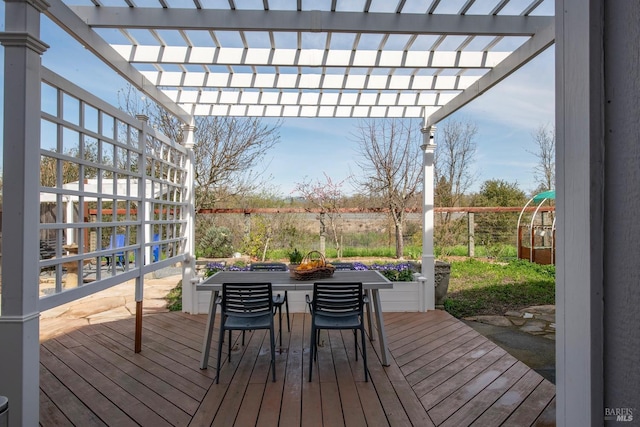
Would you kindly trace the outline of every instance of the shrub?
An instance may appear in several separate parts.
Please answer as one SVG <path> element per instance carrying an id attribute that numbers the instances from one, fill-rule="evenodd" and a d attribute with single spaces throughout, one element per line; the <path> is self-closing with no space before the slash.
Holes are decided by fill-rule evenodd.
<path id="1" fill-rule="evenodd" d="M 357 270 L 377 270 L 390 281 L 414 281 L 413 272 L 410 263 L 391 263 L 381 264 L 375 263 L 368 266 L 362 263 L 356 262 L 353 267 Z"/>
<path id="2" fill-rule="evenodd" d="M 218 227 L 214 225 L 207 229 L 203 236 L 201 236 L 198 242 L 197 247 L 198 256 L 211 258 L 226 257 L 231 257 L 233 250 L 231 239 L 231 232 L 225 227 Z"/>

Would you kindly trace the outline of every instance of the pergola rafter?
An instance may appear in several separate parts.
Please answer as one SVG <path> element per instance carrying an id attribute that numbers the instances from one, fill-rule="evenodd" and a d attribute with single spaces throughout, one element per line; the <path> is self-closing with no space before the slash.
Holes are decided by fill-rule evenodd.
<path id="1" fill-rule="evenodd" d="M 262 9 L 243 1 L 181 3 L 178 8 L 172 1 L 142 2 L 125 1 L 121 4 L 65 5 L 59 0 L 53 0 L 55 6 L 49 13 L 80 41 L 151 97 L 185 120 L 194 115 L 278 117 L 393 117 L 426 118 L 439 111 L 455 98 L 459 107 L 482 92 L 477 87 L 489 87 L 507 76 L 540 52 L 540 48 L 525 48 L 533 38 L 545 38 L 544 48 L 554 41 L 546 39 L 554 19 L 550 1 L 469 0 L 464 2 L 414 1 L 379 2 L 365 1 L 356 6 L 348 2 L 333 1 L 330 5 L 314 5 L 312 10 L 303 2 L 262 1 Z M 514 51 L 520 52 L 517 60 L 507 61 Z"/>

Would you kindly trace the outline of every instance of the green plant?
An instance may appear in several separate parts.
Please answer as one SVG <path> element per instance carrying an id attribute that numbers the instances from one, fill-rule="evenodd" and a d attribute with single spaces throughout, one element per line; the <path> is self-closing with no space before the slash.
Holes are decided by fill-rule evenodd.
<path id="1" fill-rule="evenodd" d="M 385 277 L 391 281 L 401 282 L 404 281 L 413 281 L 414 279 L 412 270 L 407 269 L 401 270 L 386 270 L 381 272 Z"/>
<path id="2" fill-rule="evenodd" d="M 400 282 L 407 281 L 413 281 L 414 277 L 413 275 L 414 271 L 410 263 L 405 262 L 397 263 L 388 263 L 376 262 L 370 265 L 358 262 L 354 262 L 354 270 L 377 270 L 390 281 Z"/>
<path id="3" fill-rule="evenodd" d="M 292 251 L 288 252 L 288 254 L 289 262 L 293 264 L 297 264 L 301 263 L 304 256 L 296 247 Z"/>
<path id="4" fill-rule="evenodd" d="M 211 258 L 224 257 L 230 257 L 234 251 L 231 242 L 231 232 L 225 227 L 218 227 L 212 224 L 205 232 L 203 236 L 201 236 L 197 244 L 197 252 L 198 256 Z"/>

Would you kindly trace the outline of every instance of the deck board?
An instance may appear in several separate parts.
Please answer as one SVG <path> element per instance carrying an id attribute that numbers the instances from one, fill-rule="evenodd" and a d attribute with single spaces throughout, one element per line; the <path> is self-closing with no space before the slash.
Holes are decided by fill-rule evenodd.
<path id="1" fill-rule="evenodd" d="M 275 426 L 436 426 L 553 425 L 555 414 L 555 386 L 471 328 L 441 310 L 427 313 L 384 313 L 385 325 L 392 357 L 390 367 L 382 366 L 377 341 L 366 341 L 370 381 L 365 382 L 362 359 L 355 360 L 354 336 L 350 331 L 322 331 L 317 361 L 313 362 L 313 381 L 309 382 L 310 314 L 298 313 L 291 315 L 291 333 L 283 326 L 283 346 L 279 345 L 276 317 L 276 383 L 271 381 L 269 339 L 267 331 L 248 331 L 244 346 L 239 332 L 234 333 L 230 362 L 226 342 L 222 351 L 220 384 L 215 384 L 218 330 L 214 328 L 208 370 L 199 370 L 201 348 L 206 316 L 181 313 L 154 313 L 143 318 L 143 351 L 138 354 L 133 353 L 134 318 L 76 328 L 41 343 L 40 396 L 40 423 L 44 426 L 83 425 L 217 426 L 244 425 Z"/>

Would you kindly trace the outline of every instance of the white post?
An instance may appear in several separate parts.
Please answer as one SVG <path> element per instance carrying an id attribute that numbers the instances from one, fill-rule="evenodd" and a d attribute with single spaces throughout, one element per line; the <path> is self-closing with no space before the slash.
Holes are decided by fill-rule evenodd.
<path id="1" fill-rule="evenodd" d="M 186 166 L 187 170 L 186 195 L 188 203 L 188 208 L 183 214 L 187 217 L 186 225 L 186 240 L 184 249 L 185 259 L 183 263 L 182 296 L 182 306 L 183 312 L 198 314 L 198 294 L 196 291 L 197 280 L 194 280 L 196 275 L 195 238 L 195 177 L 194 154 L 193 150 L 195 126 L 191 125 L 183 125 L 183 132 L 184 144 L 188 154 Z"/>
<path id="2" fill-rule="evenodd" d="M 145 245 L 148 240 L 148 234 L 147 230 L 149 221 L 149 214 L 146 200 L 149 196 L 147 192 L 146 174 L 143 172 L 138 184 L 138 198 L 140 203 L 137 207 L 139 217 L 142 217 L 142 224 L 137 228 L 138 243 L 138 249 L 136 253 L 136 265 L 141 273 L 135 278 L 135 290 L 136 312 L 134 351 L 139 354 L 142 349 L 142 331 L 144 288 L 144 279 L 143 268 L 147 261 L 145 255 L 147 251 Z M 141 123 L 141 127 L 138 138 L 142 145 L 142 154 L 139 155 L 138 163 L 142 171 L 146 171 L 147 167 L 146 160 L 146 148 L 147 136 L 148 116 L 144 115 L 136 115 L 136 117 Z"/>
<path id="3" fill-rule="evenodd" d="M 152 263 L 152 247 L 144 245 L 153 240 L 151 225 L 151 220 L 153 215 L 152 204 L 147 200 L 153 197 L 154 188 L 152 186 L 148 189 L 152 194 L 147 194 L 147 183 L 146 175 L 143 174 L 139 184 L 139 197 L 141 201 L 138 207 L 138 214 L 143 218 L 143 234 L 144 240 L 141 240 L 142 246 L 141 256 L 144 261 L 141 265 L 147 265 Z M 135 117 L 142 122 L 142 130 L 140 133 L 139 140 L 146 144 L 147 136 L 146 126 L 148 126 L 149 117 L 145 115 L 140 114 Z M 147 165 L 146 149 L 139 158 L 139 163 L 146 171 Z"/>
<path id="4" fill-rule="evenodd" d="M 607 214 L 605 201 L 617 188 L 625 192 L 625 198 L 631 199 L 633 185 L 623 190 L 607 181 L 607 194 L 605 198 L 605 165 L 610 163 L 609 154 L 625 146 L 616 142 L 608 147 L 605 157 L 605 139 L 618 132 L 618 128 L 604 127 L 605 102 L 616 102 L 626 91 L 632 94 L 637 81 L 630 78 L 625 89 L 608 94 L 604 92 L 604 60 L 617 63 L 603 51 L 604 42 L 603 25 L 605 21 L 604 3 L 615 5 L 635 2 L 607 2 L 603 0 L 558 0 L 556 4 L 556 192 L 558 229 L 556 283 L 556 320 L 557 330 L 556 353 L 556 421 L 558 426 L 586 426 L 603 425 L 605 417 L 603 401 L 605 396 L 603 385 L 605 374 L 603 367 L 603 280 L 610 289 L 619 285 L 637 287 L 637 280 L 633 278 L 637 271 L 632 263 L 625 266 L 628 283 L 606 282 L 603 258 L 605 251 L 603 236 L 608 232 L 618 236 L 611 240 L 610 251 L 626 239 L 632 239 L 634 229 L 619 230 L 613 223 L 607 231 L 603 225 Z M 628 42 L 628 55 L 634 55 L 631 30 L 637 21 L 628 26 L 623 37 L 616 41 L 621 46 Z M 616 168 L 624 170 L 623 165 L 633 165 L 633 155 L 629 151 L 620 165 L 611 164 Z M 624 382 L 633 381 L 633 369 L 627 369 Z M 637 120 L 628 109 L 624 121 Z M 635 340 L 630 334 L 625 339 L 625 347 Z M 633 76 L 631 66 L 623 72 Z M 625 407 L 625 402 L 619 401 L 616 406 Z M 622 331 L 616 323 L 615 333 Z M 638 384 L 634 383 L 636 398 Z M 637 137 L 637 126 L 633 132 Z M 631 245 L 637 248 L 637 242 Z"/>
<path id="5" fill-rule="evenodd" d="M 435 136 L 436 126 L 432 126 L 422 129 L 424 143 L 421 147 L 423 151 L 423 180 L 424 184 L 423 193 L 423 233 L 422 256 L 422 274 L 427 280 L 425 288 L 425 304 L 426 310 L 431 310 L 435 309 L 435 263 L 433 239 L 434 234 L 434 154 L 436 146 L 435 141 Z"/>
<path id="6" fill-rule="evenodd" d="M 4 252 L 2 258 L 2 298 L 0 310 L 0 393 L 9 399 L 10 411 L 9 426 L 34 426 L 39 424 L 39 278 L 39 198 L 41 87 L 41 55 L 49 47 L 39 39 L 41 14 L 49 5 L 44 1 L 38 0 L 20 1 L 5 1 L 5 32 L 0 34 L 0 42 L 4 47 L 4 107 L 3 188 L 3 247 L 12 249 Z"/>
<path id="7" fill-rule="evenodd" d="M 140 246 L 140 251 L 136 256 L 136 264 L 141 268 L 148 263 L 148 251 L 145 243 L 150 242 L 149 232 L 150 210 L 146 200 L 150 197 L 147 193 L 147 183 L 146 174 L 142 172 L 142 176 L 138 183 L 138 196 L 140 204 L 137 208 L 137 215 L 142 218 L 142 226 L 137 231 L 138 237 L 137 242 Z M 136 117 L 141 123 L 141 129 L 139 133 L 138 138 L 143 147 L 143 151 L 138 160 L 138 163 L 144 172 L 147 167 L 146 148 L 147 136 L 148 116 L 144 115 L 136 115 Z M 143 302 L 144 284 L 144 275 L 142 274 L 136 279 L 136 291 L 135 298 L 137 303 Z"/>
<path id="8" fill-rule="evenodd" d="M 65 205 L 66 207 L 66 223 L 71 224 L 75 223 L 73 218 L 74 212 L 74 204 L 70 197 L 67 197 L 67 201 Z M 74 228 L 70 227 L 66 229 L 66 244 L 69 245 L 75 243 L 75 237 Z"/>

